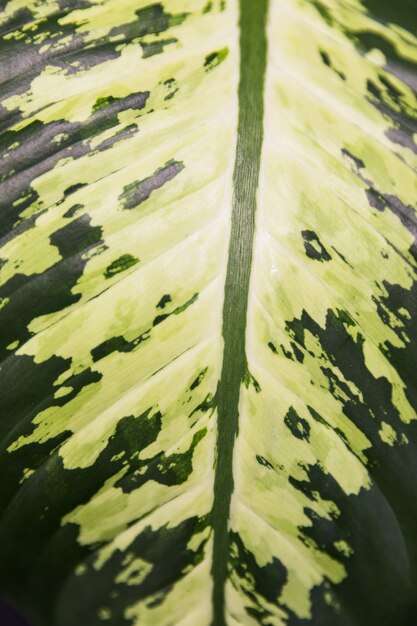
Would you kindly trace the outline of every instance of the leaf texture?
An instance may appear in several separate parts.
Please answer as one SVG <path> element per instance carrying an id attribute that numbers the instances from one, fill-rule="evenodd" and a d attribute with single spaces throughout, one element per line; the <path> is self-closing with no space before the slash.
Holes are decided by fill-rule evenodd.
<path id="1" fill-rule="evenodd" d="M 40 626 L 414 626 L 417 613 L 417 420 L 416 365 L 417 19 L 413 0 L 227 0 L 12 0 L 0 4 L 0 206 L 0 591 Z"/>

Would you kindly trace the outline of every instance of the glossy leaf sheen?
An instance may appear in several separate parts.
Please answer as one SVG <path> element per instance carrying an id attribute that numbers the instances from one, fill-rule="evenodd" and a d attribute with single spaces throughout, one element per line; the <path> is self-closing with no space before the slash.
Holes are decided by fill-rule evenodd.
<path id="1" fill-rule="evenodd" d="M 11 0 L 0 5 L 0 176 L 0 473 L 0 591 L 38 626 L 373 626 L 412 626 L 417 612 L 417 414 L 416 371 L 417 23 L 413 0 L 257 0 L 54 0 Z"/>

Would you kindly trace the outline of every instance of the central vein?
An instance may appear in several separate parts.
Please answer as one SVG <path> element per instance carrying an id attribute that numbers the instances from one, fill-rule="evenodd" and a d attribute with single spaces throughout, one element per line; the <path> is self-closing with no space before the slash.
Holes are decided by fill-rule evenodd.
<path id="1" fill-rule="evenodd" d="M 238 428 L 238 408 L 240 387 L 247 370 L 245 343 L 246 319 L 254 233 L 257 192 L 263 134 L 263 113 L 264 79 L 266 60 L 266 36 L 265 31 L 268 0 L 240 0 L 240 69 L 238 134 L 234 175 L 234 189 L 231 233 L 223 315 L 224 353 L 222 371 L 217 393 L 218 430 L 217 461 L 214 492 L 213 523 L 214 534 L 213 565 L 214 588 L 213 595 L 214 613 L 213 626 L 225 626 L 225 585 L 227 580 L 229 547 L 228 534 L 228 524 L 231 498 L 233 490 L 233 450 Z"/>

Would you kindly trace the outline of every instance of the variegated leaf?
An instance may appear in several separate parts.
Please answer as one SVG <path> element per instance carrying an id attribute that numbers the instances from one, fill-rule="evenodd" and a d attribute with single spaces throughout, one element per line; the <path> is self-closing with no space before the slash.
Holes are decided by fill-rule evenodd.
<path id="1" fill-rule="evenodd" d="M 416 346 L 417 39 L 414 0 L 305 0 L 89 0 L 9 0 L 1 11 L 1 127 L 0 402 L 1 406 L 0 591 L 38 626 L 308 626 L 412 626 L 417 615 Z"/>

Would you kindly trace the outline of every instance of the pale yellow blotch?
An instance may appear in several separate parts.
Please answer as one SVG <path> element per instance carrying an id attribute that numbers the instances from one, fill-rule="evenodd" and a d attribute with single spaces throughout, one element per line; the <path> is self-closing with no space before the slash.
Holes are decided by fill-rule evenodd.
<path id="1" fill-rule="evenodd" d="M 107 607 L 100 607 L 97 612 L 97 615 L 99 619 L 103 621 L 107 621 L 111 619 L 112 615 L 112 614 L 111 610 Z"/>
<path id="2" fill-rule="evenodd" d="M 86 565 L 82 563 L 83 564 L 78 565 L 75 570 L 75 574 L 78 576 L 80 576 L 84 575 L 87 571 L 87 567 Z"/>
<path id="3" fill-rule="evenodd" d="M 55 398 L 59 398 L 64 397 L 73 391 L 73 388 L 71 387 L 62 386 L 55 392 L 54 396 Z"/>
<path id="4" fill-rule="evenodd" d="M 116 577 L 115 580 L 116 584 L 122 583 L 129 586 L 140 585 L 144 581 L 148 574 L 152 569 L 152 565 L 140 558 L 135 558 L 131 559 L 126 559 L 123 563 L 124 569 L 122 569 Z"/>
<path id="5" fill-rule="evenodd" d="M 385 422 L 382 422 L 380 430 L 378 431 L 382 441 L 392 447 L 396 444 L 398 440 L 398 436 L 397 434 L 391 425 Z"/>
<path id="6" fill-rule="evenodd" d="M 345 540 L 339 540 L 335 542 L 334 541 L 334 545 L 337 550 L 342 554 L 347 557 L 352 555 L 353 554 L 353 550 Z"/>
<path id="7" fill-rule="evenodd" d="M 211 527 L 207 526 L 202 532 L 195 534 L 187 544 L 187 549 L 197 552 L 202 543 L 206 541 L 210 536 L 212 532 Z"/>
<path id="8" fill-rule="evenodd" d="M 32 475 L 35 473 L 35 469 L 29 468 L 24 468 L 22 476 L 20 480 L 19 479 L 19 484 L 21 484 L 25 481 Z"/>
<path id="9" fill-rule="evenodd" d="M 338 601 L 335 593 L 329 590 L 326 590 L 323 595 L 324 600 L 326 604 L 335 608 L 337 612 L 340 612 L 340 604 Z"/>

